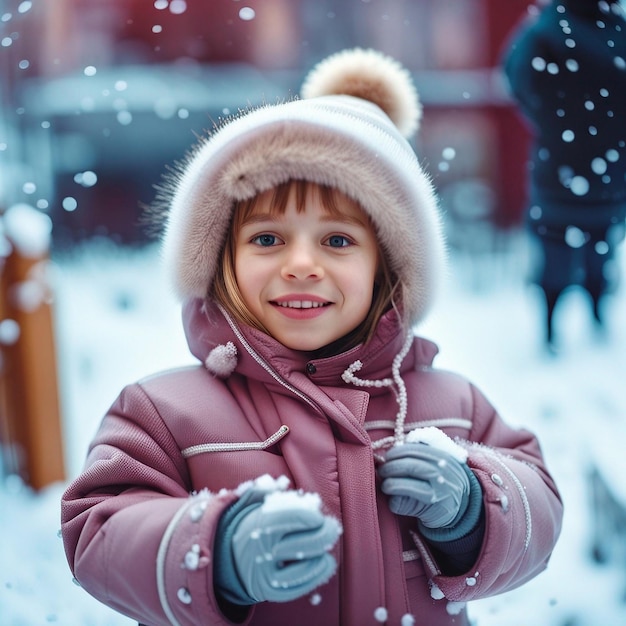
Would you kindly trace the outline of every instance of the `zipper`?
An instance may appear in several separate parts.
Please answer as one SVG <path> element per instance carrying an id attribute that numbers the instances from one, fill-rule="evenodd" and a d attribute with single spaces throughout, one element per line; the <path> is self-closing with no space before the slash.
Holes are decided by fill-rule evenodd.
<path id="1" fill-rule="evenodd" d="M 300 398 L 320 414 L 325 414 L 316 403 L 285 380 L 276 372 L 269 365 L 252 347 L 247 341 L 227 312 L 223 309 L 221 305 L 218 305 L 232 330 L 235 334 L 246 350 L 254 359 L 267 373 L 271 375 L 274 380 Z"/>
<path id="2" fill-rule="evenodd" d="M 417 533 L 411 530 L 410 533 L 416 546 L 418 554 L 419 554 L 425 566 L 430 573 L 431 577 L 440 576 L 442 573 L 437 564 L 431 556 L 429 550 L 426 546 L 425 543 Z"/>
<path id="3" fill-rule="evenodd" d="M 417 550 L 407 550 L 403 551 L 402 556 L 403 562 L 410 562 L 418 560 L 422 559 L 421 558 L 420 552 Z"/>

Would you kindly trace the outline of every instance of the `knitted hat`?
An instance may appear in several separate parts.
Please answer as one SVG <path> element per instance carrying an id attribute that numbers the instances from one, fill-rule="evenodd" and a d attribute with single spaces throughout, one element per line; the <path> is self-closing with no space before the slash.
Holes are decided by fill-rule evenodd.
<path id="1" fill-rule="evenodd" d="M 306 78 L 301 91 L 302 98 L 252 109 L 226 121 L 196 147 L 181 166 L 170 192 L 169 209 L 163 242 L 163 257 L 177 293 L 181 298 L 205 297 L 210 291 L 232 215 L 234 202 L 246 199 L 292 179 L 302 179 L 336 188 L 359 203 L 372 219 L 382 250 L 403 286 L 401 306 L 409 323 L 418 322 L 431 302 L 443 256 L 438 209 L 433 189 L 406 138 L 416 130 L 421 116 L 421 107 L 409 74 L 397 61 L 376 51 L 357 48 L 340 52 L 319 63 Z"/>

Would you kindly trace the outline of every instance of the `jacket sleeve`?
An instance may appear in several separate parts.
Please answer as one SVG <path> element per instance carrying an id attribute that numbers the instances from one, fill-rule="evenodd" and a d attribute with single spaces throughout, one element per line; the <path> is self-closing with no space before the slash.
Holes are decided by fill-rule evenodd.
<path id="1" fill-rule="evenodd" d="M 433 575 L 433 595 L 440 594 L 450 601 L 464 602 L 501 593 L 518 587 L 544 570 L 561 530 L 563 507 L 557 488 L 547 469 L 536 437 L 526 430 L 512 428 L 506 424 L 479 390 L 470 384 L 472 429 L 468 440 L 468 464 L 480 482 L 483 492 L 485 527 L 483 543 L 475 565 L 461 576 L 443 576 L 425 543 L 418 539 L 419 546 Z"/>
<path id="2" fill-rule="evenodd" d="M 114 609 L 140 622 L 156 626 L 229 623 L 220 612 L 213 590 L 211 555 L 215 531 L 220 515 L 237 497 L 231 492 L 214 495 L 206 491 L 190 495 L 190 481 L 185 462 L 175 441 L 152 403 L 140 385 L 131 385 L 124 390 L 106 415 L 90 448 L 84 471 L 69 485 L 63 496 L 61 514 L 63 541 L 69 565 L 78 583 L 93 596 Z"/>

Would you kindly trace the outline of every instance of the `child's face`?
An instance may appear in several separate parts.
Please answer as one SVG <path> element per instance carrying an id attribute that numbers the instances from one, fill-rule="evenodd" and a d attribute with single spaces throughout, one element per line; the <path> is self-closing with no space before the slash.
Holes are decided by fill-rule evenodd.
<path id="1" fill-rule="evenodd" d="M 317 188 L 309 185 L 303 212 L 298 212 L 293 187 L 284 214 L 273 215 L 271 211 L 272 191 L 261 194 L 253 213 L 243 224 L 236 238 L 235 251 L 235 273 L 240 292 L 248 309 L 275 339 L 292 349 L 304 351 L 316 350 L 344 336 L 354 329 L 366 318 L 372 302 L 374 281 L 378 266 L 378 248 L 375 233 L 363 211 L 343 194 L 337 193 L 336 203 L 341 215 L 330 214 L 323 206 Z"/>

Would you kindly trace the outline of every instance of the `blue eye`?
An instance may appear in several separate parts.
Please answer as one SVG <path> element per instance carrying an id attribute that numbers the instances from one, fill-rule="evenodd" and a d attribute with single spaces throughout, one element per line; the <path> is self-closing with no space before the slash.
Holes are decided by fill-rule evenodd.
<path id="1" fill-rule="evenodd" d="M 338 248 L 350 246 L 352 242 L 344 236 L 338 235 L 331 235 L 327 240 L 329 246 L 331 247 Z"/>
<path id="2" fill-rule="evenodd" d="M 260 234 L 251 241 L 261 246 L 265 247 L 269 247 L 275 245 L 276 241 L 276 236 L 269 234 Z"/>

